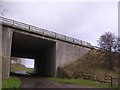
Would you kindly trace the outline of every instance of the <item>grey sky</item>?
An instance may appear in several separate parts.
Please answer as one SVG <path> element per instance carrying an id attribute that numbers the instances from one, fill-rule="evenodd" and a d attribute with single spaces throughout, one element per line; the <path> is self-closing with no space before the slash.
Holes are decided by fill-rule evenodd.
<path id="1" fill-rule="evenodd" d="M 22 60 L 21 59 L 21 64 L 23 64 L 27 67 L 30 68 L 34 68 L 34 59 L 27 59 L 21 58 Z"/>
<path id="2" fill-rule="evenodd" d="M 33 2 L 25 2 L 22 0 L 21 1 L 23 2 L 14 2 L 16 0 L 13 0 L 13 2 L 8 2 L 3 3 L 3 8 L 7 9 L 5 13 L 4 12 L 4 16 L 15 20 L 30 24 L 36 26 L 52 31 L 66 35 L 72 37 L 89 42 L 90 43 L 93 45 L 97 45 L 97 41 L 101 35 L 107 31 L 110 31 L 116 34 L 117 36 L 118 32 L 118 2 L 73 2 L 77 0 L 69 0 L 72 2 L 63 2 L 65 1 L 59 2 L 52 2 L 48 2 L 45 0 L 45 2 L 38 2 L 38 0 L 36 0 Z M 26 66 L 31 67 L 33 67 L 33 61 L 29 61 L 31 60 L 24 62 Z M 61 0 L 56 0 L 59 1 Z M 83 0 L 85 1 L 87 0 Z M 97 1 L 99 0 L 95 0 Z M 112 0 L 108 0 L 110 1 Z"/>
<path id="3" fill-rule="evenodd" d="M 5 14 L 6 17 L 20 21 L 37 26 L 48 30 L 60 33 L 66 35 L 82 40 L 87 41 L 94 45 L 97 45 L 97 40 L 99 39 L 100 35 L 107 31 L 110 31 L 116 34 L 118 34 L 118 3 L 116 2 L 7 2 L 3 4 L 7 11 Z"/>

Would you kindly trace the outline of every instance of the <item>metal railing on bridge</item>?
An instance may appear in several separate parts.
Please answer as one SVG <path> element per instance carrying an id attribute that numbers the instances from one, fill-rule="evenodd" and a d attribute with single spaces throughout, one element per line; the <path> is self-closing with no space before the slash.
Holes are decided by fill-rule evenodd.
<path id="1" fill-rule="evenodd" d="M 1 21 L 3 25 L 8 25 L 15 28 L 19 28 L 31 31 L 34 31 L 42 35 L 57 39 L 72 43 L 76 44 L 90 48 L 94 48 L 93 47 L 90 43 L 80 40 L 74 38 L 64 35 L 60 34 L 50 31 L 37 27 L 30 25 L 20 22 L 10 19 L 4 17 L 0 17 L 0 21 Z"/>

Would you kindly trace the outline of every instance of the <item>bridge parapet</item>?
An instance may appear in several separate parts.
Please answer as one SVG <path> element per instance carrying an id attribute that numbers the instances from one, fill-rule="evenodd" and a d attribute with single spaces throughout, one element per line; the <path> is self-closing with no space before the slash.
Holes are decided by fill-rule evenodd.
<path id="1" fill-rule="evenodd" d="M 77 44 L 82 44 L 82 41 L 77 39 L 74 39 L 74 42 Z"/>
<path id="2" fill-rule="evenodd" d="M 30 25 L 29 28 L 29 30 L 33 31 L 31 30 L 33 30 L 41 34 L 44 34 L 44 29 L 33 26 Z"/>
<path id="3" fill-rule="evenodd" d="M 56 33 L 51 31 L 45 30 L 44 31 L 44 35 L 52 37 L 56 38 L 54 37 L 56 37 Z"/>
<path id="4" fill-rule="evenodd" d="M 13 21 L 13 26 L 22 28 L 23 29 L 29 29 L 29 25 L 21 22 Z"/>
<path id="5" fill-rule="evenodd" d="M 9 19 L 4 17 L 0 17 L 2 21 L 3 26 L 4 25 L 7 25 L 15 28 L 19 28 L 31 31 L 37 32 L 37 33 L 48 37 L 57 39 L 61 40 L 75 44 L 81 45 L 89 48 L 93 48 L 93 47 L 90 43 L 80 40 L 74 38 L 64 35 L 60 34 L 47 30 L 37 27 L 30 25 L 24 23 Z"/>
<path id="6" fill-rule="evenodd" d="M 61 34 L 56 33 L 56 39 L 65 40 L 66 38 L 66 36 Z"/>
<path id="7" fill-rule="evenodd" d="M 73 42 L 74 44 L 74 38 L 67 36 L 66 37 L 66 41 Z"/>

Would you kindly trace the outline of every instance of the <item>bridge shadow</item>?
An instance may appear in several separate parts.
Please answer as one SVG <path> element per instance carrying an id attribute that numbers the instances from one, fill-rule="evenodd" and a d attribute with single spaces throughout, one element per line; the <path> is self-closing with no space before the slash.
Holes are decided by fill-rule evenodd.
<path id="1" fill-rule="evenodd" d="M 42 36 L 39 36 L 39 39 L 37 35 L 33 36 L 29 33 L 23 31 L 17 32 L 17 30 L 14 30 L 13 33 L 12 41 L 11 56 L 12 57 L 27 58 L 34 59 L 34 70 L 36 74 L 31 75 L 34 76 L 55 76 L 55 65 L 56 51 L 55 53 L 56 47 L 56 42 L 54 41 L 52 41 L 48 39 L 42 38 Z"/>

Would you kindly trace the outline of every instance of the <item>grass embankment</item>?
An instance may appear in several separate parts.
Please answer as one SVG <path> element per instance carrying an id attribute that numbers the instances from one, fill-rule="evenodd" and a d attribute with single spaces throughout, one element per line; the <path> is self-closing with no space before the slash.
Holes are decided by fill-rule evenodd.
<path id="1" fill-rule="evenodd" d="M 118 77 L 118 71 L 119 69 L 117 68 L 118 58 L 116 58 L 114 52 L 112 55 L 113 67 L 114 65 L 113 70 L 110 70 L 108 67 L 109 61 L 105 55 L 105 53 L 103 52 L 98 51 L 100 50 L 92 50 L 90 51 L 85 55 L 80 58 L 71 64 L 67 66 L 65 66 L 63 70 L 72 78 L 76 78 L 80 77 L 80 73 L 84 73 L 82 74 L 86 73 L 91 76 L 95 76 L 98 80 L 103 81 L 104 81 L 105 76 L 107 76 L 108 75 L 113 77 L 116 78 Z"/>
<path id="2" fill-rule="evenodd" d="M 19 90 L 21 83 L 21 82 L 20 78 L 16 77 L 11 77 L 13 76 L 9 77 L 8 79 L 4 79 L 2 82 L 2 86 L 3 90 L 5 89 L 6 90 L 9 88 L 13 89 L 11 88 L 17 88 L 14 90 L 18 89 Z M 23 65 L 22 65 L 18 63 L 13 63 L 15 64 L 11 64 L 11 72 L 14 72 L 22 70 L 26 71 L 28 73 L 32 73 L 33 71 L 33 69 L 32 68 L 28 68 Z"/>
<path id="3" fill-rule="evenodd" d="M 33 71 L 33 69 L 32 68 L 28 68 L 23 65 L 22 65 L 18 63 L 13 63 L 15 64 L 11 64 L 11 72 L 14 72 L 23 70 L 27 72 L 28 73 L 32 73 Z"/>
<path id="4" fill-rule="evenodd" d="M 99 82 L 87 80 L 77 79 L 70 79 L 56 78 L 49 78 L 47 79 L 51 80 L 62 83 L 69 84 L 76 84 L 86 86 L 98 88 L 117 88 L 112 86 L 111 86 L 108 84 L 106 84 Z"/>
<path id="5" fill-rule="evenodd" d="M 21 82 L 19 78 L 15 77 L 9 77 L 8 79 L 4 79 L 2 85 L 3 90 L 7 88 L 16 88 L 16 89 L 20 88 Z"/>

